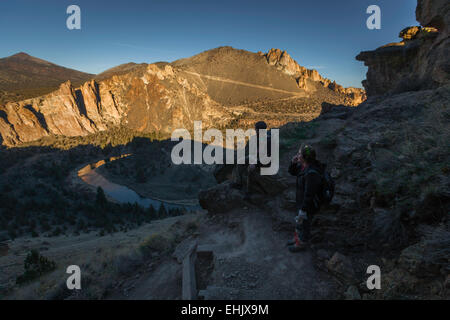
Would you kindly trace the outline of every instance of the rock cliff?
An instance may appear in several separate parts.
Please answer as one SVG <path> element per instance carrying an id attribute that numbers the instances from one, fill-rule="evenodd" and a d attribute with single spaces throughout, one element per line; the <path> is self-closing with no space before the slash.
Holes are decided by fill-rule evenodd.
<path id="1" fill-rule="evenodd" d="M 308 79 L 319 83 L 323 86 L 332 90 L 346 97 L 346 104 L 356 106 L 363 102 L 366 98 L 364 90 L 357 88 L 345 88 L 335 82 L 321 76 L 317 70 L 313 69 L 308 69 L 300 65 L 285 51 L 273 48 L 266 54 L 259 53 L 266 58 L 269 65 L 274 66 L 279 70 L 295 78 L 300 89 L 313 90 L 308 84 Z"/>
<path id="2" fill-rule="evenodd" d="M 202 120 L 206 126 L 217 125 L 227 120 L 227 111 L 203 92 L 194 84 L 187 82 L 185 78 L 178 76 L 172 67 L 167 66 L 161 69 L 155 65 L 146 65 L 125 75 L 115 75 L 108 79 L 100 82 L 92 80 L 83 84 L 80 88 L 74 89 L 70 81 L 63 83 L 58 90 L 47 95 L 15 103 L 8 103 L 0 109 L 0 131 L 5 145 L 13 145 L 36 140 L 43 137 L 51 135 L 78 136 L 105 130 L 112 126 L 123 124 L 136 130 L 169 133 L 175 128 L 188 127 L 195 120 Z"/>
<path id="3" fill-rule="evenodd" d="M 450 2 L 437 0 L 429 1 L 422 0 L 418 2 L 416 17 L 421 25 L 407 28 L 401 31 L 399 36 L 403 41 L 386 45 L 372 51 L 361 52 L 355 59 L 363 62 L 368 66 L 367 79 L 363 84 L 369 96 L 437 88 L 450 82 L 450 41 L 449 37 L 450 31 Z"/>
<path id="4" fill-rule="evenodd" d="M 304 121 L 317 116 L 320 112 L 320 105 L 324 102 L 354 106 L 365 100 L 365 93 L 362 89 L 345 88 L 320 76 L 316 70 L 310 70 L 301 66 L 284 51 L 272 48 L 266 55 L 227 47 L 221 47 L 203 52 L 195 56 L 170 63 L 142 64 L 126 64 L 108 70 L 76 88 L 69 82 L 62 83 L 58 90 L 46 95 L 0 106 L 0 143 L 11 146 L 37 140 L 43 137 L 56 135 L 71 136 L 81 136 L 105 130 L 113 126 L 124 126 L 142 132 L 157 132 L 165 136 L 177 128 L 192 128 L 194 120 L 202 120 L 204 128 L 211 127 L 221 128 L 230 123 L 232 127 L 236 125 L 252 126 L 255 121 L 265 119 L 271 125 L 278 126 L 290 121 Z"/>

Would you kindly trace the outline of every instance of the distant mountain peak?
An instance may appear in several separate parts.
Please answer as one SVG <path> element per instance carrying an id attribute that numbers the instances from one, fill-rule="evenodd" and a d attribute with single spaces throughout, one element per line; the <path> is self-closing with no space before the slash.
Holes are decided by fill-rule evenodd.
<path id="1" fill-rule="evenodd" d="M 24 52 L 21 52 L 17 53 L 9 57 L 24 58 L 32 58 L 32 56 Z"/>
<path id="2" fill-rule="evenodd" d="M 25 52 L 19 52 L 15 54 L 4 58 L 0 58 L 0 90 L 3 92 L 0 96 L 0 105 L 4 104 L 8 102 L 17 101 L 39 96 L 49 93 L 54 90 L 58 89 L 59 85 L 65 81 L 70 80 L 77 86 L 94 77 L 94 75 L 63 67 L 42 59 L 32 56 Z"/>
<path id="3" fill-rule="evenodd" d="M 24 52 L 20 52 L 5 58 L 5 60 L 14 61 L 26 62 L 31 63 L 35 63 L 49 66 L 54 64 L 51 63 L 51 62 L 32 56 Z"/>

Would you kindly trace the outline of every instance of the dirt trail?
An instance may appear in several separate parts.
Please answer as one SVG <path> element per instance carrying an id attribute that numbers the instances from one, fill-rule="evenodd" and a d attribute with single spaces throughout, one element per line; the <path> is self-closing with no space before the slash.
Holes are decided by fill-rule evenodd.
<path id="1" fill-rule="evenodd" d="M 197 282 L 207 283 L 209 299 L 326 299 L 335 296 L 336 283 L 327 275 L 319 272 L 314 268 L 311 252 L 307 251 L 293 254 L 288 251 L 285 244 L 291 234 L 272 231 L 272 221 L 269 214 L 251 206 L 248 210 L 237 210 L 220 217 L 205 218 L 205 222 L 199 230 L 199 235 L 196 240 L 199 245 L 211 245 L 215 256 L 213 270 L 206 278 L 198 279 Z M 181 270 L 182 266 L 173 259 L 168 259 L 153 272 L 141 278 L 128 293 L 125 299 L 174 299 L 181 298 Z"/>
<path id="2" fill-rule="evenodd" d="M 238 81 L 224 78 L 215 76 L 205 75 L 190 71 L 183 70 L 183 72 L 200 77 L 202 77 L 211 80 L 224 82 L 234 84 L 251 87 L 261 89 L 273 91 L 277 92 L 290 94 L 295 96 L 298 97 L 303 97 L 308 96 L 303 92 L 296 92 L 279 89 L 278 89 L 271 87 L 253 84 L 245 82 Z"/>

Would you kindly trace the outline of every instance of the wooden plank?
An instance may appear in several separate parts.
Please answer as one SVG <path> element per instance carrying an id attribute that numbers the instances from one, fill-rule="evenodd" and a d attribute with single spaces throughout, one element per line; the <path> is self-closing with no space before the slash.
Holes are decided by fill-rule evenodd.
<path id="1" fill-rule="evenodd" d="M 213 259 L 214 255 L 214 246 L 210 245 L 199 245 L 197 248 L 197 255 L 199 258 L 212 259 Z"/>
<path id="2" fill-rule="evenodd" d="M 183 260 L 183 264 L 182 266 L 183 270 L 182 275 L 182 300 L 196 300 L 198 295 L 197 288 L 195 269 L 196 251 L 196 245 L 185 257 Z"/>

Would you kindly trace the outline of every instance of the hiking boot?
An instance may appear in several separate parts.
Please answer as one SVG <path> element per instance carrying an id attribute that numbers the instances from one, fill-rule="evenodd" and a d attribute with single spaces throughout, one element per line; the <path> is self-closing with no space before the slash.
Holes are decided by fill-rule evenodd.
<path id="1" fill-rule="evenodd" d="M 289 251 L 293 253 L 299 252 L 305 250 L 307 248 L 307 244 L 305 242 L 301 242 L 296 244 L 288 246 Z"/>
<path id="2" fill-rule="evenodd" d="M 295 238 L 292 239 L 287 241 L 286 246 L 290 246 L 295 244 L 296 243 Z"/>

